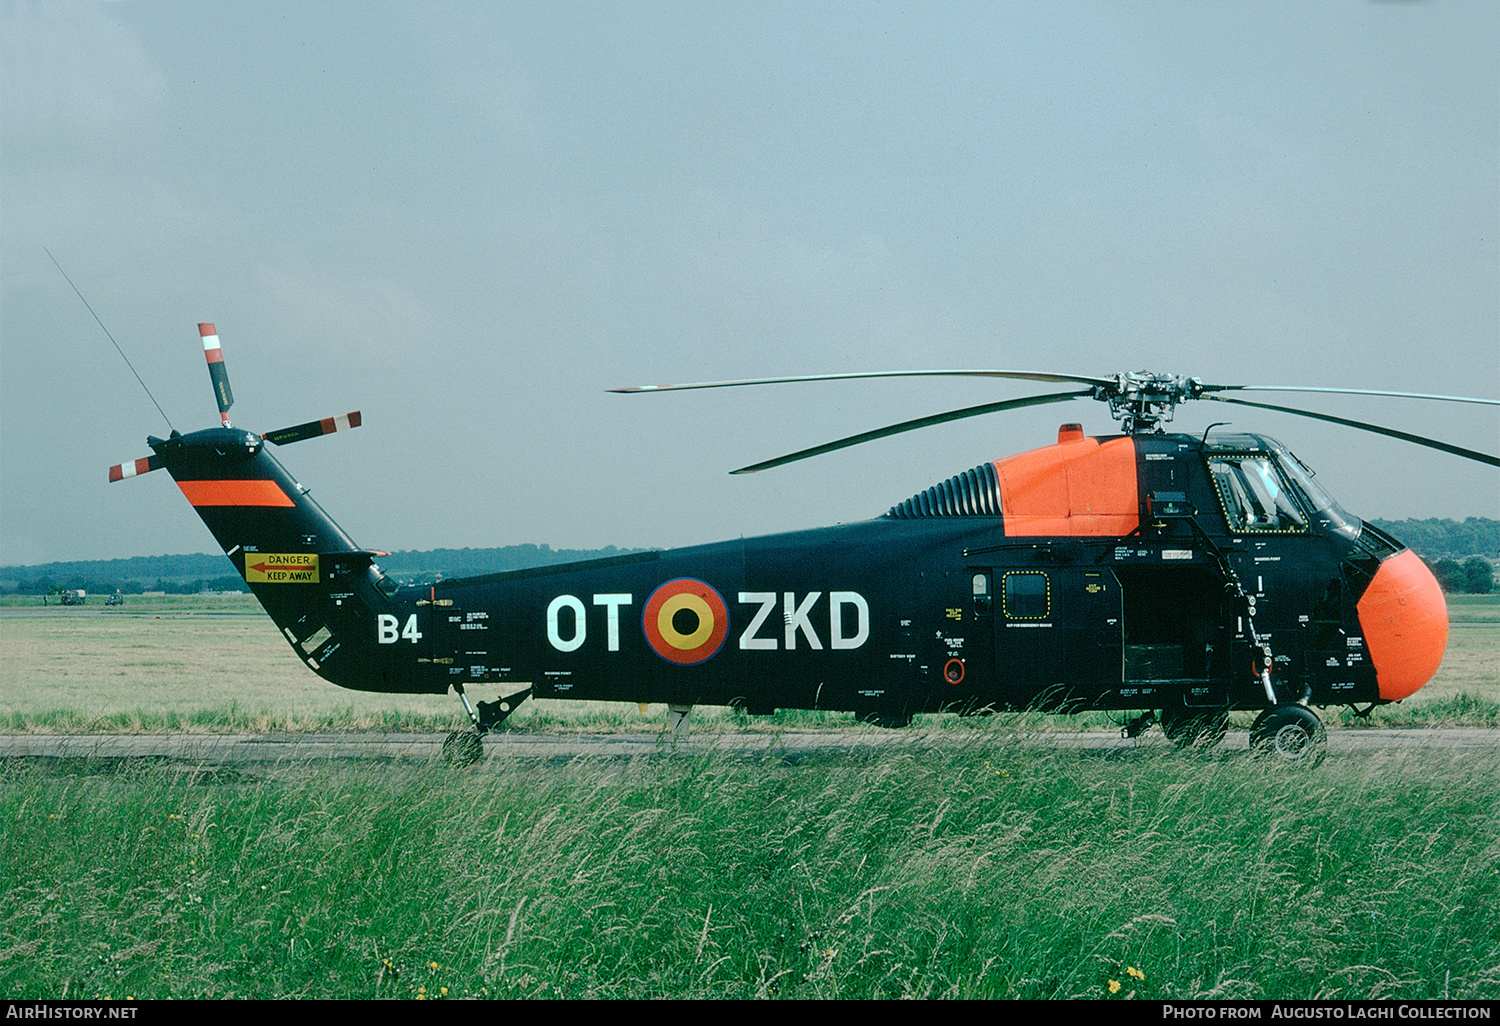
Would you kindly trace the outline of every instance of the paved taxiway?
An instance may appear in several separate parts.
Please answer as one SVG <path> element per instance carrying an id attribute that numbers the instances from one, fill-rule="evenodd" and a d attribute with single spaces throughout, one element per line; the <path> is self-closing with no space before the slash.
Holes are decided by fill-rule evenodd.
<path id="1" fill-rule="evenodd" d="M 345 733 L 341 734 L 168 734 L 0 735 L 0 759 L 146 759 L 225 766 L 317 761 L 427 762 L 440 759 L 444 734 Z M 961 732 L 908 734 L 874 731 L 867 733 L 697 733 L 678 743 L 679 751 L 717 751 L 749 757 L 772 755 L 792 758 L 816 754 L 897 752 L 971 743 L 975 736 Z M 624 759 L 649 756 L 672 747 L 671 739 L 657 734 L 540 734 L 499 732 L 486 737 L 484 751 L 487 761 L 551 761 L 584 758 Z M 1403 749 L 1479 750 L 1500 755 L 1500 730 L 1477 728 L 1432 728 L 1428 729 L 1345 729 L 1329 732 L 1329 755 Z M 1137 748 L 1168 748 L 1168 742 L 1155 730 L 1135 740 L 1122 739 L 1117 733 L 1097 732 L 1017 734 L 1016 740 L 1039 745 L 1122 752 Z M 1248 734 L 1231 730 L 1223 746 L 1226 751 L 1248 749 Z M 999 735 L 984 735 L 990 742 L 1001 740 Z"/>

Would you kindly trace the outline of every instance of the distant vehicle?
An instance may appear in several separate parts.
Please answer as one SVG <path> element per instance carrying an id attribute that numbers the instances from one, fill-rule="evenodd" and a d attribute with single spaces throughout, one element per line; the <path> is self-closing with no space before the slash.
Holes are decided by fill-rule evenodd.
<path id="1" fill-rule="evenodd" d="M 60 604 L 66 606 L 86 604 L 86 591 L 82 589 L 75 589 L 71 590 L 64 590 L 60 595 Z"/>
<path id="2" fill-rule="evenodd" d="M 105 603 L 106 606 L 122 606 L 124 603 L 124 597 L 119 591 L 107 597 Z"/>

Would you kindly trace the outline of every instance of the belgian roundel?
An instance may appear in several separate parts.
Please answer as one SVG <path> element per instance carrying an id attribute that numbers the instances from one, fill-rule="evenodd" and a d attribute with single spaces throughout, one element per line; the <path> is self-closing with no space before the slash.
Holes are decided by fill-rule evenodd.
<path id="1" fill-rule="evenodd" d="M 710 585 L 696 579 L 680 578 L 663 584 L 654 591 L 646 603 L 642 618 L 643 632 L 652 649 L 665 660 L 680 665 L 694 665 L 708 660 L 718 652 L 728 634 L 729 618 L 727 607 L 721 595 Z"/>

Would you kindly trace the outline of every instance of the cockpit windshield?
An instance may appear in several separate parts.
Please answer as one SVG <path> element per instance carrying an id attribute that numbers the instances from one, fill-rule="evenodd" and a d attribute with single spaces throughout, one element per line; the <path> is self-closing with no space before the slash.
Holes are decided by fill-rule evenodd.
<path id="1" fill-rule="evenodd" d="M 1307 517 L 1279 473 L 1274 458 L 1265 455 L 1213 456 L 1209 464 L 1219 497 L 1231 530 L 1254 532 L 1302 532 L 1307 530 Z"/>

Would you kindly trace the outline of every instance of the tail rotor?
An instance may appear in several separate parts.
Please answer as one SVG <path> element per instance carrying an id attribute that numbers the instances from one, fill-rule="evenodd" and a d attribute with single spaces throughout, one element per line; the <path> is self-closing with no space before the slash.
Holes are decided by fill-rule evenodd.
<path id="1" fill-rule="evenodd" d="M 228 412 L 234 401 L 216 327 L 213 322 L 200 322 L 198 327 L 223 428 L 232 428 Z M 260 438 L 280 446 L 360 426 L 363 418 L 358 410 L 343 415 L 320 419 L 262 434 Z M 137 476 L 163 467 L 164 463 L 158 454 L 115 465 L 109 469 L 109 481 L 114 482 Z M 160 440 L 150 440 L 154 446 Z M 175 429 L 172 436 L 179 437 Z"/>

